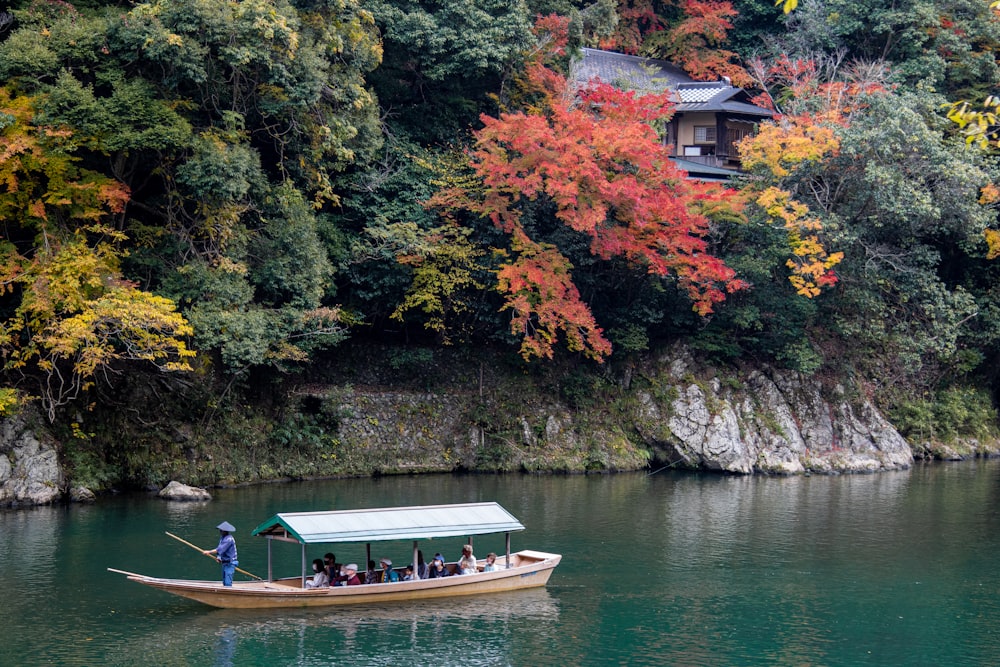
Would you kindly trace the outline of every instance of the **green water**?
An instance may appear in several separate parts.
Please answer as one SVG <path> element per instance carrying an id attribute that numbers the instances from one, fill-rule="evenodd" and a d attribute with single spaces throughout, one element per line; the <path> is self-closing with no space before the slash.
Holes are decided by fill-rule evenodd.
<path id="1" fill-rule="evenodd" d="M 1000 461 L 921 466 L 906 472 L 837 477 L 747 478 L 680 474 L 583 476 L 426 476 L 285 484 L 217 491 L 211 504 L 175 504 L 142 495 L 104 499 L 95 505 L 0 511 L 0 627 L 3 633 L 0 665 L 947 665 L 1000 664 L 1000 581 L 996 566 L 1000 542 Z M 266 543 L 248 536 L 254 525 L 279 511 L 498 500 L 528 527 L 512 536 L 513 546 L 565 554 L 547 589 L 442 601 L 339 609 L 247 611 L 216 610 L 126 581 L 106 567 L 171 577 L 216 578 L 214 562 L 164 535 L 165 530 L 208 548 L 216 544 L 215 524 L 225 519 L 236 525 L 241 568 L 266 575 Z M 423 543 L 425 554 L 440 551 L 455 559 L 461 539 Z M 400 564 L 408 559 L 408 542 L 372 547 Z M 504 549 L 502 536 L 476 538 L 476 555 Z M 298 572 L 297 547 L 275 555 L 288 564 L 275 575 Z M 363 546 L 334 546 L 340 561 L 363 560 Z"/>

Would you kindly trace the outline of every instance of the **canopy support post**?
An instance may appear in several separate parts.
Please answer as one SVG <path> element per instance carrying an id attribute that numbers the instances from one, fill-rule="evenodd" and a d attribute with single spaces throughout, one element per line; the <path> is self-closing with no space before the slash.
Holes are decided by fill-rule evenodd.
<path id="1" fill-rule="evenodd" d="M 415 581 L 420 579 L 418 557 L 418 543 L 415 539 L 413 542 L 412 565 L 413 566 L 412 577 Z"/>
<path id="2" fill-rule="evenodd" d="M 506 531 L 505 536 L 506 564 L 506 568 L 509 569 L 511 566 L 510 543 L 510 533 Z"/>
<path id="3" fill-rule="evenodd" d="M 267 574 L 269 582 L 273 582 L 272 565 L 272 549 L 273 539 L 269 534 L 267 537 L 267 547 L 268 567 Z"/>
<path id="4" fill-rule="evenodd" d="M 303 542 L 301 545 L 301 586 L 304 590 L 306 579 L 306 544 Z"/>

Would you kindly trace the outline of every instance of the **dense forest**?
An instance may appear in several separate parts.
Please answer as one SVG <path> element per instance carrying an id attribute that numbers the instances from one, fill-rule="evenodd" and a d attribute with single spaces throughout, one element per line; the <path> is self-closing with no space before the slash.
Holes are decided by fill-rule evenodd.
<path id="1" fill-rule="evenodd" d="M 35 405 L 67 439 L 88 440 L 83 415 L 127 407 L 139 384 L 186 397 L 191 415 L 254 402 L 290 378 L 319 378 L 351 344 L 385 344 L 410 357 L 440 349 L 508 354 L 529 369 L 556 365 L 597 373 L 607 362 L 655 351 L 680 340 L 715 363 L 764 362 L 810 375 L 858 378 L 897 427 L 947 438 L 995 427 L 994 403 L 1000 386 L 1000 233 L 993 95 L 1000 80 L 1000 13 L 986 0 L 803 0 L 793 7 L 762 0 L 252 0 L 13 0 L 0 15 L 0 348 L 0 414 Z M 670 60 L 701 81 L 728 77 L 776 115 L 740 144 L 745 173 L 723 184 L 690 180 L 668 158 L 660 137 L 674 109 L 669 97 L 597 85 L 578 91 L 568 73 L 583 46 Z"/>

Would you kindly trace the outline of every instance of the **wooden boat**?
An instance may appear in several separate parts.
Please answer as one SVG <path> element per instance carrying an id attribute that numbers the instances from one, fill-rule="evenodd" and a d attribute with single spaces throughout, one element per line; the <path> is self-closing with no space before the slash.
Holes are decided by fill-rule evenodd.
<path id="1" fill-rule="evenodd" d="M 129 580 L 216 607 L 243 608 L 308 607 L 403 601 L 492 593 L 545 586 L 562 555 L 528 550 L 510 553 L 510 532 L 525 530 L 522 524 L 497 503 L 468 503 L 447 505 L 277 514 L 255 528 L 252 535 L 266 537 L 268 548 L 268 579 L 259 581 L 234 581 L 232 587 L 223 587 L 221 582 L 160 578 L 108 568 L 126 575 Z M 413 562 L 417 562 L 419 540 L 465 536 L 470 544 L 474 535 L 505 533 L 506 553 L 496 559 L 496 571 L 482 572 L 482 559 L 476 574 L 455 574 L 448 577 L 351 586 L 338 586 L 316 589 L 306 588 L 307 546 L 319 544 L 365 543 L 367 563 L 371 558 L 371 542 L 412 540 Z M 273 579 L 272 574 L 272 545 L 275 541 L 301 544 L 301 576 Z M 455 563 L 446 565 L 454 571 Z"/>

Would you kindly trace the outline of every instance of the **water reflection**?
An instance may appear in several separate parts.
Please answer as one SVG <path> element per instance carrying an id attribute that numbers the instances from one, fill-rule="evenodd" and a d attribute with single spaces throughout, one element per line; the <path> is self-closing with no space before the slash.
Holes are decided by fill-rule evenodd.
<path id="1" fill-rule="evenodd" d="M 66 511 L 60 507 L 43 507 L 35 509 L 10 510 L 2 512 L 3 520 L 2 524 L 3 532 L 0 542 L 0 561 L 7 572 L 18 577 L 27 577 L 40 583 L 53 577 L 56 571 L 59 524 Z"/>
<path id="2" fill-rule="evenodd" d="M 219 490 L 209 505 L 179 505 L 141 496 L 104 499 L 93 505 L 0 512 L 0 585 L 6 593 L 0 616 L 6 632 L 0 664 L 31 664 L 112 665 L 378 665 L 387 664 L 483 665 L 956 664 L 993 664 L 1000 649 L 1000 579 L 994 572 L 1000 547 L 1000 461 L 914 467 L 913 471 L 841 477 L 753 478 L 682 474 L 587 476 L 446 476 L 346 480 Z M 224 519 L 236 524 L 241 566 L 260 574 L 266 570 L 266 543 L 249 536 L 256 523 L 278 511 L 487 501 L 498 500 L 528 528 L 512 536 L 514 546 L 564 554 L 546 590 L 383 606 L 295 610 L 215 610 L 135 584 L 104 570 L 113 567 L 164 576 L 215 578 L 219 571 L 211 560 L 163 535 L 166 530 L 197 544 L 214 545 L 216 523 Z M 424 551 L 456 554 L 460 539 L 424 543 Z M 503 550 L 503 536 L 494 541 L 476 538 L 476 554 Z M 385 544 L 385 554 L 405 563 L 410 544 Z M 297 570 L 301 555 L 293 549 L 278 555 Z"/>
<path id="3" fill-rule="evenodd" d="M 843 477 L 723 478 L 712 484 L 679 481 L 660 498 L 658 517 L 663 527 L 658 533 L 664 552 L 673 555 L 664 562 L 677 616 L 670 623 L 681 628 L 715 628 L 708 636 L 692 637 L 683 659 L 690 664 L 711 664 L 719 653 L 775 664 L 830 663 L 830 651 L 844 651 L 837 643 L 843 635 L 842 613 L 857 615 L 849 598 L 864 606 L 896 572 L 886 572 L 887 554 L 893 553 L 900 537 L 892 532 L 913 529 L 906 506 L 910 472 Z M 720 615 L 738 621 L 727 626 L 716 622 Z M 831 595 L 831 586 L 841 587 L 842 595 Z M 758 640 L 767 637 L 763 652 Z M 747 646 L 753 646 L 753 654 L 745 655 Z M 900 566 L 893 558 L 891 568 Z"/>
<path id="4" fill-rule="evenodd" d="M 237 634 L 233 628 L 228 627 L 224 627 L 218 633 L 214 650 L 214 657 L 213 664 L 216 667 L 233 667 L 236 650 L 237 640 Z"/>
<path id="5" fill-rule="evenodd" d="M 559 605 L 550 593 L 543 589 L 498 594 L 373 606 L 369 605 L 303 610 L 208 610 L 200 606 L 192 613 L 151 629 L 147 635 L 133 638 L 128 645 L 103 657 L 110 664 L 131 664 L 139 654 L 150 664 L 170 664 L 176 661 L 217 666 L 279 664 L 329 664 L 333 655 L 338 665 L 365 664 L 491 665 L 513 664 L 509 636 L 524 627 L 559 624 Z"/>
<path id="6" fill-rule="evenodd" d="M 681 481 L 668 488 L 658 501 L 657 520 L 670 530 L 661 531 L 666 539 L 664 547 L 676 553 L 705 552 L 720 566 L 732 565 L 734 559 L 752 557 L 756 555 L 745 551 L 746 546 L 755 542 L 754 535 L 768 534 L 767 551 L 774 552 L 793 544 L 804 548 L 860 537 L 858 530 L 881 518 L 898 516 L 911 478 L 909 471 L 878 474 L 846 476 L 841 478 L 820 477 L 768 478 L 727 477 L 713 484 Z"/>

